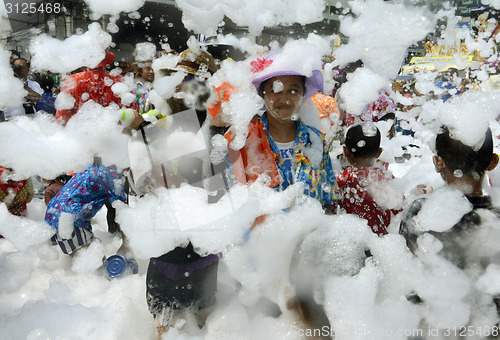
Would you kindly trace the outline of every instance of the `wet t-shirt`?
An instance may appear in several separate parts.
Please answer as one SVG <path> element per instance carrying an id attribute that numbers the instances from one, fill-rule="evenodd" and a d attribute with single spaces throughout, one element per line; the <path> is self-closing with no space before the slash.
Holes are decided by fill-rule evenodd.
<path id="1" fill-rule="evenodd" d="M 294 154 L 294 141 L 290 141 L 292 142 L 284 143 L 280 143 L 276 142 L 276 144 L 279 150 L 280 156 L 283 159 L 284 163 L 281 167 L 284 171 L 283 171 L 290 183 L 294 183 L 293 177 L 293 173 L 292 169 Z"/>

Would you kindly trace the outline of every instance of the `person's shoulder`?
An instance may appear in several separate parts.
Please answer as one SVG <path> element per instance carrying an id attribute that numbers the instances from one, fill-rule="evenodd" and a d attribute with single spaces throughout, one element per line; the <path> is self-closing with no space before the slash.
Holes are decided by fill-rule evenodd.
<path id="1" fill-rule="evenodd" d="M 473 207 L 472 211 L 467 214 L 463 216 L 462 221 L 466 221 L 470 224 L 481 224 L 481 218 L 477 211 L 483 210 L 487 211 L 492 214 L 494 218 L 500 219 L 500 207 L 493 203 L 491 197 L 487 195 L 479 196 L 471 196 L 467 195 L 465 196 L 469 201 Z"/>
<path id="2" fill-rule="evenodd" d="M 92 172 L 98 174 L 100 173 L 103 174 L 110 176 L 114 178 L 119 177 L 121 176 L 117 169 L 113 166 L 108 166 L 100 165 L 98 166 L 94 166 L 95 171 L 94 169 Z"/>
<path id="3" fill-rule="evenodd" d="M 378 181 L 389 180 L 393 178 L 393 174 L 390 170 L 385 168 L 382 164 L 378 163 L 375 164 L 375 165 L 369 168 L 367 168 L 367 172 L 372 176 L 377 178 Z"/>
<path id="4" fill-rule="evenodd" d="M 346 166 L 340 174 L 346 176 L 351 174 L 355 174 L 357 173 L 359 169 L 351 165 L 347 166 Z"/>
<path id="5" fill-rule="evenodd" d="M 357 169 L 351 166 L 348 166 L 344 168 L 342 172 L 341 172 L 337 175 L 337 179 L 339 186 L 341 186 L 345 185 L 349 182 L 351 182 L 357 178 Z"/>

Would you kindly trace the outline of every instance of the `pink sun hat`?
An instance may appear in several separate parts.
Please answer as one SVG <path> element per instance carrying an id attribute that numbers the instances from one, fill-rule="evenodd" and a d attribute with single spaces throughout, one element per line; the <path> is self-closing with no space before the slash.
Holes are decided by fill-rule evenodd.
<path id="1" fill-rule="evenodd" d="M 303 65 L 306 63 L 300 63 L 300 60 L 292 60 L 295 58 L 288 58 L 281 54 L 276 54 L 272 55 L 269 55 L 263 58 L 259 58 L 251 62 L 251 71 L 254 77 L 252 82 L 258 91 L 263 82 L 277 76 L 290 75 L 296 75 L 305 77 L 305 86 L 304 99 L 307 99 L 319 91 L 323 92 L 323 80 L 322 71 L 315 69 L 307 69 L 307 65 Z"/>

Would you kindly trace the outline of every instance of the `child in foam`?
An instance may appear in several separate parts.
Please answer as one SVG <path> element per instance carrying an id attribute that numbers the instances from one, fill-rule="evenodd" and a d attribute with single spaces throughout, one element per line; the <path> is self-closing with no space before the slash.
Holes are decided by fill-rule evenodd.
<path id="1" fill-rule="evenodd" d="M 486 130 L 484 142 L 478 150 L 453 138 L 449 128 L 445 126 L 436 138 L 436 154 L 433 159 L 437 173 L 440 173 L 449 188 L 456 189 L 462 192 L 467 200 L 471 203 L 472 209 L 469 213 L 465 214 L 459 222 L 450 229 L 444 232 L 438 232 L 430 231 L 430 233 L 444 243 L 444 247 L 442 251 L 443 256 L 463 268 L 466 264 L 466 250 L 459 240 L 466 235 L 470 239 L 481 227 L 484 216 L 481 211 L 487 210 L 493 213 L 492 218 L 500 219 L 500 209 L 494 206 L 490 196 L 483 194 L 483 184 L 486 171 L 494 170 L 499 162 L 499 156 L 493 152 L 492 134 L 490 129 Z M 418 249 L 417 239 L 421 233 L 415 224 L 426 198 L 419 198 L 412 203 L 402 221 L 400 228 L 400 233 L 405 236 L 410 250 L 414 251 Z"/>
<path id="2" fill-rule="evenodd" d="M 337 180 L 340 188 L 341 198 L 338 202 L 339 207 L 347 213 L 356 215 L 362 218 L 366 219 L 373 232 L 379 235 L 385 235 L 391 220 L 392 214 L 397 214 L 399 210 L 382 208 L 374 199 L 370 193 L 370 187 L 375 183 L 387 182 L 393 176 L 384 169 L 374 166 L 375 161 L 382 151 L 380 147 L 381 135 L 377 127 L 372 123 L 359 123 L 350 127 L 346 134 L 344 149 L 344 153 L 350 165 L 346 167 L 342 173 L 337 176 Z"/>
<path id="3" fill-rule="evenodd" d="M 323 89 L 323 80 L 321 72 L 317 70 L 307 72 L 294 63 L 290 62 L 291 56 L 282 54 L 277 54 L 251 62 L 254 75 L 253 83 L 264 101 L 266 111 L 262 116 L 251 121 L 246 145 L 239 151 L 229 149 L 228 154 L 232 167 L 229 180 L 243 183 L 255 181 L 259 175 L 266 174 L 271 178 L 270 187 L 280 190 L 284 190 L 291 185 L 298 182 L 304 182 L 304 194 L 319 200 L 325 207 L 331 205 L 338 197 L 338 189 L 329 154 L 329 149 L 323 133 L 315 128 L 304 124 L 297 114 L 304 100 Z M 233 137 L 231 131 L 225 136 L 231 141 Z M 244 164 L 237 163 L 241 156 Z"/>
<path id="4" fill-rule="evenodd" d="M 456 209 L 459 205 L 467 212 L 453 225 L 428 226 L 429 222 L 425 218 L 426 212 L 430 212 L 428 202 L 429 196 L 415 200 L 410 206 L 402 220 L 400 227 L 400 232 L 405 238 L 409 249 L 415 254 L 429 253 L 424 241 L 430 238 L 440 245 L 436 252 L 438 256 L 445 259 L 466 273 L 469 278 L 477 279 L 499 264 L 500 254 L 498 250 L 498 244 L 500 237 L 498 226 L 500 222 L 500 208 L 494 205 L 491 197 L 483 192 L 483 185 L 486 172 L 495 169 L 499 161 L 499 156 L 493 152 L 493 141 L 491 129 L 487 129 L 484 135 L 484 140 L 479 147 L 467 145 L 453 137 L 456 129 L 442 125 L 441 131 L 436 138 L 435 145 L 437 154 L 433 158 L 436 171 L 440 174 L 446 183 L 446 187 L 440 190 L 448 190 L 453 194 L 458 193 L 458 197 L 452 209 Z M 481 318 L 494 314 L 496 325 L 500 311 L 500 296 L 488 291 L 489 298 L 483 294 L 483 299 L 476 296 L 472 299 L 463 299 L 466 304 L 482 304 L 481 308 L 475 305 L 470 311 L 481 310 Z M 427 305 L 426 296 L 411 296 L 413 300 Z M 479 285 L 471 284 L 471 289 L 479 289 Z M 439 214 L 448 215 L 444 207 Z M 430 195 L 439 194 L 439 189 Z M 441 202 L 444 205 L 450 202 Z M 472 322 L 475 317 L 471 316 Z"/>
<path id="5" fill-rule="evenodd" d="M 45 220 L 55 229 L 55 233 L 52 238 L 52 243 L 59 245 L 64 254 L 71 254 L 81 248 L 90 244 L 95 237 L 92 231 L 91 220 L 103 206 L 108 202 L 119 200 L 126 203 L 123 176 L 114 169 L 98 165 L 91 165 L 84 171 L 74 175 L 48 204 L 46 212 Z"/>

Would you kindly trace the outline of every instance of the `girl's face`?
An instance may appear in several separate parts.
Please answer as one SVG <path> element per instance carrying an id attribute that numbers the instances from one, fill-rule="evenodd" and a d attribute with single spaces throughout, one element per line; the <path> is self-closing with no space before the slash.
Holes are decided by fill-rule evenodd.
<path id="1" fill-rule="evenodd" d="M 154 72 L 152 68 L 152 63 L 150 62 L 145 62 L 142 68 L 141 75 L 141 77 L 145 80 L 149 82 L 153 82 L 155 77 Z"/>
<path id="2" fill-rule="evenodd" d="M 276 119 L 281 120 L 291 120 L 293 115 L 297 113 L 303 103 L 304 87 L 304 79 L 302 76 L 294 75 L 285 75 L 271 78 L 263 83 L 262 90 L 266 109 L 269 114 Z"/>

